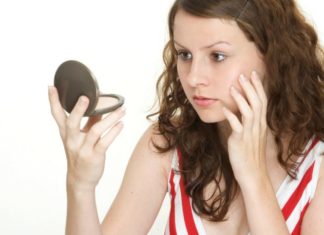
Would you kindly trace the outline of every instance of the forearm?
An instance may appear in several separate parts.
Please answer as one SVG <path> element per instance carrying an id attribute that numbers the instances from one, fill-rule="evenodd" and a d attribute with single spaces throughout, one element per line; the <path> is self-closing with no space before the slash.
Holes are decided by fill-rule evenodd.
<path id="1" fill-rule="evenodd" d="M 67 210 L 66 231 L 66 235 L 102 235 L 102 233 L 98 216 L 96 205 L 95 194 L 95 190 L 91 191 L 79 191 L 67 188 Z"/>
<path id="2" fill-rule="evenodd" d="M 286 224 L 279 206 L 277 202 L 276 196 L 270 181 L 267 177 L 262 177 L 266 179 L 258 179 L 256 184 L 250 182 L 247 186 L 241 187 L 242 192 L 246 209 L 247 216 L 251 234 L 254 235 L 289 235 L 289 233 Z"/>

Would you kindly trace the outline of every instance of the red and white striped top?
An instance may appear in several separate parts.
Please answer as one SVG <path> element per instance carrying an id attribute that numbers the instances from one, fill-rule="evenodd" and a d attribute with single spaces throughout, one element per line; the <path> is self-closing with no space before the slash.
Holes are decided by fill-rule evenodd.
<path id="1" fill-rule="evenodd" d="M 314 196 L 317 184 L 322 156 L 321 155 L 324 151 L 324 143 L 313 138 L 307 145 L 305 149 L 305 157 L 300 159 L 296 180 L 295 180 L 288 176 L 284 180 L 276 193 L 277 199 L 287 224 L 290 234 L 295 235 L 299 235 L 300 233 L 301 223 L 306 210 Z M 191 198 L 185 193 L 184 179 L 178 171 L 179 169 L 179 162 L 181 162 L 181 153 L 178 149 L 173 156 L 172 165 L 172 169 L 169 176 L 169 180 L 168 191 L 171 199 L 170 214 L 164 235 L 207 235 L 202 223 L 201 218 L 193 211 Z"/>

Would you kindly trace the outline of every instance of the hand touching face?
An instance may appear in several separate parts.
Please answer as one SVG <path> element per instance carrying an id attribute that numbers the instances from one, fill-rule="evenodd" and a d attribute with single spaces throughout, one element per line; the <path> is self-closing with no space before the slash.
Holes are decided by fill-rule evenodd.
<path id="1" fill-rule="evenodd" d="M 178 56 L 177 65 L 178 75 L 185 93 L 189 101 L 203 122 L 218 122 L 226 120 L 222 108 L 225 106 L 234 113 L 238 113 L 238 108 L 236 103 L 230 93 L 230 87 L 233 86 L 241 93 L 242 89 L 238 81 L 240 74 L 244 74 L 248 79 L 252 70 L 256 70 L 262 78 L 265 73 L 265 67 L 260 53 L 253 42 L 248 41 L 244 34 L 237 25 L 235 21 L 229 21 L 213 18 L 202 18 L 191 15 L 180 9 L 176 16 L 174 26 L 174 45 L 177 51 Z"/>

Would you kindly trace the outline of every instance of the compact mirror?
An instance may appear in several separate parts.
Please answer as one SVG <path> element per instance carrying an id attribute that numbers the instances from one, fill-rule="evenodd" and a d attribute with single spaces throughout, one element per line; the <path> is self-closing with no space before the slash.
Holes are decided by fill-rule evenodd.
<path id="1" fill-rule="evenodd" d="M 66 111 L 70 113 L 75 105 L 79 97 L 83 95 L 89 98 L 89 104 L 88 108 L 83 116 L 92 116 L 104 114 L 112 111 L 118 108 L 123 105 L 125 99 L 121 96 L 116 94 L 102 94 L 100 93 L 98 84 L 94 76 L 88 68 L 83 64 L 77 61 L 70 60 L 61 64 L 56 71 L 54 81 L 54 85 L 58 91 L 59 99 L 62 106 Z"/>

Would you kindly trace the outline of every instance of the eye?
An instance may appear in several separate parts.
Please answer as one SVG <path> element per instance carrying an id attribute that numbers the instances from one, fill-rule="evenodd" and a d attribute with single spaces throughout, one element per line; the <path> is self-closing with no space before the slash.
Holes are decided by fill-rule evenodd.
<path id="1" fill-rule="evenodd" d="M 187 51 L 186 51 L 181 50 L 177 51 L 177 54 L 178 58 L 179 58 L 184 61 L 188 61 L 188 60 L 192 59 L 192 55 L 191 53 Z"/>
<path id="2" fill-rule="evenodd" d="M 218 53 L 214 53 L 213 52 L 212 57 L 216 62 L 222 62 L 226 57 L 224 54 L 220 53 L 216 52 Z"/>

